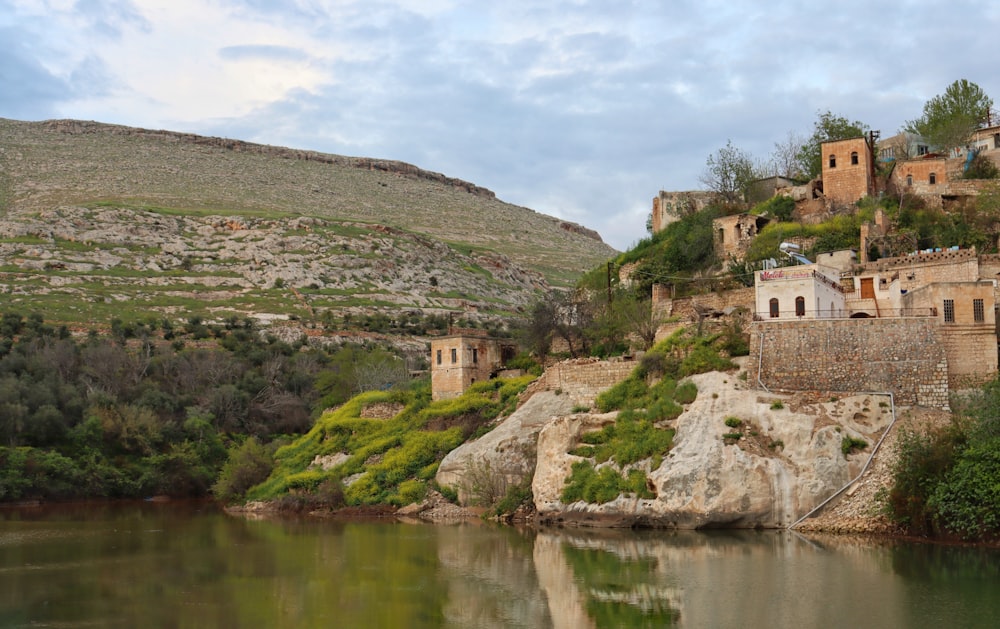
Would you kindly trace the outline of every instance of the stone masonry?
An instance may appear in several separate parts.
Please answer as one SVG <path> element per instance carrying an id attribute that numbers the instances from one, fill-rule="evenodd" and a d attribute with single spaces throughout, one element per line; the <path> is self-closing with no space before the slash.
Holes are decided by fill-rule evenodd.
<path id="1" fill-rule="evenodd" d="M 596 396 L 595 392 L 604 390 L 624 380 L 630 375 L 637 365 L 637 361 L 606 361 L 593 358 L 583 358 L 564 361 L 548 367 L 539 379 L 532 383 L 526 392 L 526 396 L 541 391 L 561 391 L 572 399 L 574 403 L 583 406 L 592 405 Z"/>
<path id="2" fill-rule="evenodd" d="M 751 325 L 750 377 L 753 384 L 761 384 L 771 390 L 849 392 L 855 391 L 892 392 L 898 404 L 947 409 L 949 385 L 947 357 L 940 327 L 934 318 L 922 318 L 810 320 L 779 322 L 756 322 Z"/>
<path id="3" fill-rule="evenodd" d="M 867 142 L 864 137 L 854 138 L 822 143 L 822 177 L 824 194 L 828 201 L 840 205 L 851 204 L 866 196 L 874 194 L 874 184 L 871 157 Z"/>

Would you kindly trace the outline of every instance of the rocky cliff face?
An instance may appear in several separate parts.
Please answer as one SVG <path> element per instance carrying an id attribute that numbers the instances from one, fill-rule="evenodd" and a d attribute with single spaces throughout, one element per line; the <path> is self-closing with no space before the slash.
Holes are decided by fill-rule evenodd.
<path id="1" fill-rule="evenodd" d="M 747 389 L 733 374 L 711 373 L 691 377 L 699 389 L 699 396 L 676 421 L 675 445 L 658 469 L 647 474 L 656 495 L 652 500 L 623 497 L 602 505 L 579 503 L 564 505 L 559 498 L 571 464 L 579 458 L 567 453 L 577 444 L 579 435 L 610 420 L 604 416 L 571 416 L 552 421 L 539 432 L 538 462 L 532 486 L 540 519 L 561 523 L 663 526 L 684 529 L 713 527 L 768 528 L 787 526 L 818 505 L 861 472 L 867 453 L 844 455 L 841 450 L 843 436 L 853 436 L 873 445 L 891 420 L 891 412 L 872 396 L 860 396 L 790 408 L 776 408 L 778 397 Z M 727 417 L 740 418 L 742 439 L 723 438 L 735 431 L 724 422 Z"/>
<path id="2" fill-rule="evenodd" d="M 827 499 L 859 474 L 879 436 L 891 423 L 892 415 L 885 398 L 863 395 L 822 402 L 773 395 L 749 389 L 734 373 L 715 373 L 692 376 L 700 393 L 675 422 L 674 447 L 656 470 L 649 470 L 650 460 L 635 464 L 644 470 L 656 498 L 644 499 L 624 495 L 605 504 L 563 503 L 560 498 L 573 463 L 583 459 L 568 453 L 580 444 L 580 436 L 614 421 L 616 414 L 571 413 L 573 400 L 558 400 L 552 391 L 538 394 L 490 434 L 453 452 L 440 466 L 438 482 L 461 487 L 472 462 L 492 461 L 495 470 L 516 459 L 522 476 L 531 475 L 535 506 L 542 523 L 593 526 L 648 526 L 684 529 L 721 527 L 744 528 L 775 528 L 788 526 Z M 845 436 L 864 440 L 869 446 L 846 456 L 841 448 Z M 533 460 L 513 457 L 510 452 L 533 452 Z M 727 417 L 741 420 L 737 428 L 725 424 Z"/>

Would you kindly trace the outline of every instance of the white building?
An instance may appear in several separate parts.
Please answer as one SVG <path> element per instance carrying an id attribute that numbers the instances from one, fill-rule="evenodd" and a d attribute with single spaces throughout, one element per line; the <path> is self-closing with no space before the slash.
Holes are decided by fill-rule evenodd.
<path id="1" fill-rule="evenodd" d="M 809 264 L 756 271 L 755 276 L 755 311 L 758 319 L 802 319 L 837 318 L 846 316 L 845 299 L 838 282 L 839 273 L 834 269 L 818 264 Z"/>

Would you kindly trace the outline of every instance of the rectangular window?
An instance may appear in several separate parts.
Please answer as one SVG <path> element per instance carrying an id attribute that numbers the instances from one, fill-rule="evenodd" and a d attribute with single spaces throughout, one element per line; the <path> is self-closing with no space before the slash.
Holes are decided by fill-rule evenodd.
<path id="1" fill-rule="evenodd" d="M 945 299 L 943 307 L 944 313 L 944 321 L 950 323 L 955 321 L 954 300 L 950 299 Z"/>
<path id="2" fill-rule="evenodd" d="M 473 348 L 472 351 L 472 360 L 473 364 L 478 363 L 478 352 L 477 348 Z"/>
<path id="3" fill-rule="evenodd" d="M 453 364 L 457 362 L 457 349 L 452 347 L 451 352 L 451 363 L 454 363 Z"/>
<path id="4" fill-rule="evenodd" d="M 773 298 L 769 300 L 769 313 L 771 318 L 779 318 L 779 302 L 777 298 Z"/>
<path id="5" fill-rule="evenodd" d="M 438 365 L 442 364 L 442 352 L 439 348 L 436 352 L 436 362 Z"/>
<path id="6" fill-rule="evenodd" d="M 984 311 L 984 299 L 973 299 L 974 318 L 975 322 L 985 322 Z"/>

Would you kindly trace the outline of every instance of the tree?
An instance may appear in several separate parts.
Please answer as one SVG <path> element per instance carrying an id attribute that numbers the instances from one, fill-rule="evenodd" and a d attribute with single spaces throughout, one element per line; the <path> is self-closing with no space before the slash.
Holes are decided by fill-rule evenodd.
<path id="1" fill-rule="evenodd" d="M 757 164 L 751 155 L 745 151 L 732 145 L 731 140 L 727 140 L 727 145 L 708 157 L 705 170 L 699 179 L 708 189 L 717 194 L 727 203 L 735 203 L 745 200 L 747 190 L 753 181 L 764 176 L 764 168 Z"/>
<path id="2" fill-rule="evenodd" d="M 814 132 L 798 152 L 797 159 L 800 170 L 811 179 L 820 175 L 822 170 L 822 162 L 821 147 L 822 143 L 857 137 L 865 135 L 870 127 L 859 121 L 852 121 L 828 111 L 824 113 L 818 113 L 818 118 L 814 125 Z"/>
<path id="3" fill-rule="evenodd" d="M 775 174 L 790 179 L 800 179 L 802 175 L 801 165 L 798 160 L 798 154 L 806 139 L 798 133 L 790 130 L 785 139 L 774 144 L 774 149 L 769 158 L 769 168 Z"/>
<path id="4" fill-rule="evenodd" d="M 934 97 L 925 103 L 922 117 L 907 123 L 906 130 L 919 134 L 933 146 L 942 150 L 947 150 L 965 145 L 969 140 L 974 132 L 986 118 L 994 103 L 979 86 L 965 79 L 960 79 L 948 86 L 943 94 Z"/>

